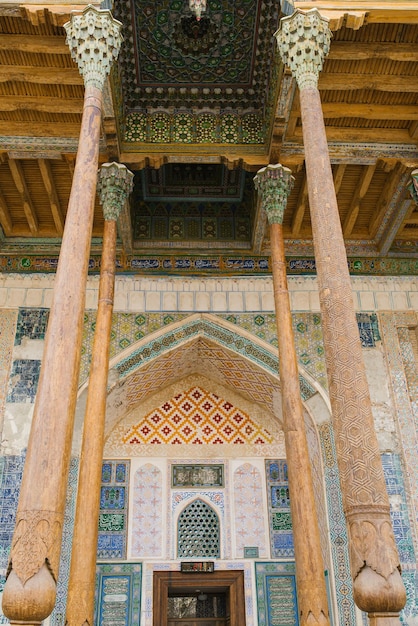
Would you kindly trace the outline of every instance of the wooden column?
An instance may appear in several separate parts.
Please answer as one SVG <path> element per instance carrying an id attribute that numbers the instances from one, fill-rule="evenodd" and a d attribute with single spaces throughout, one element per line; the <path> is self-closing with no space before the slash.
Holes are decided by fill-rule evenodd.
<path id="1" fill-rule="evenodd" d="M 266 212 L 270 227 L 272 268 L 279 355 L 279 367 L 283 413 L 283 426 L 288 467 L 290 501 L 295 553 L 298 605 L 300 626 L 329 624 L 329 617 L 323 564 L 310 463 L 299 384 L 299 377 L 287 281 L 282 222 L 288 196 L 293 186 L 294 180 L 290 170 L 278 164 L 265 167 L 258 172 L 254 180 L 256 189 L 260 192 L 263 207 Z"/>
<path id="2" fill-rule="evenodd" d="M 389 505 L 378 444 L 375 432 L 369 392 L 358 329 L 352 299 L 351 284 L 330 162 L 320 98 L 317 84 L 324 57 L 329 51 L 331 33 L 326 19 L 322 18 L 316 9 L 305 12 L 298 9 L 290 16 L 282 19 L 276 37 L 283 62 L 289 66 L 299 86 L 310 208 L 315 252 L 327 369 L 344 509 L 349 533 L 351 570 L 353 579 L 354 599 L 358 607 L 369 613 L 370 624 L 384 626 L 399 624 L 399 612 L 407 601 L 400 573 L 400 566 L 389 511 Z"/>
<path id="3" fill-rule="evenodd" d="M 99 297 L 94 339 L 80 461 L 79 478 L 73 539 L 66 618 L 66 624 L 73 626 L 92 625 L 94 620 L 94 606 L 99 513 L 100 509 L 100 492 L 104 439 L 110 336 L 112 320 L 115 270 L 117 225 L 116 220 L 132 189 L 133 175 L 125 166 L 115 163 L 107 163 L 102 166 L 99 173 L 98 188 L 105 218 L 99 290 Z"/>
<path id="4" fill-rule="evenodd" d="M 55 603 L 66 491 L 79 369 L 85 294 L 96 185 L 101 116 L 101 90 L 112 61 L 117 55 L 121 39 L 120 32 L 121 24 L 113 19 L 109 11 L 100 11 L 88 6 L 81 15 L 74 15 L 71 22 L 65 25 L 70 46 L 85 80 L 85 97 L 78 151 L 57 272 L 45 344 L 40 377 L 20 494 L 7 578 L 3 596 L 3 611 L 12 624 L 40 624 L 51 612 Z"/>

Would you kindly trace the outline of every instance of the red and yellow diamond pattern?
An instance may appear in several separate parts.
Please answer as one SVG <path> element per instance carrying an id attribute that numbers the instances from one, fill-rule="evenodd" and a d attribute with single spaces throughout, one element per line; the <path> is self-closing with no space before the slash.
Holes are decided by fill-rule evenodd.
<path id="1" fill-rule="evenodd" d="M 265 429 L 256 424 L 245 412 L 239 409 L 231 403 L 213 393 L 207 392 L 199 386 L 194 386 L 187 391 L 179 393 L 163 404 L 146 415 L 144 419 L 129 429 L 123 437 L 123 444 L 195 444 L 199 445 L 208 444 L 244 444 L 259 445 L 270 444 L 274 441 L 272 435 Z"/>

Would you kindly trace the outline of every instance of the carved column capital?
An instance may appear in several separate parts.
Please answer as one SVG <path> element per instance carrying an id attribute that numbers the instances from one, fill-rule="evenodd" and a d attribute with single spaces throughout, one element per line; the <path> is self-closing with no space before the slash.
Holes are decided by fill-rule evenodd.
<path id="1" fill-rule="evenodd" d="M 278 46 L 279 53 L 284 64 L 288 65 L 300 89 L 307 87 L 317 87 L 319 75 L 323 65 L 323 60 L 329 51 L 332 32 L 328 25 L 329 20 L 321 16 L 316 8 L 305 11 L 296 9 L 292 15 L 282 18 L 279 29 L 275 34 Z"/>
<path id="2" fill-rule="evenodd" d="M 125 165 L 113 162 L 114 163 L 106 163 L 102 165 L 98 173 L 98 179 L 97 188 L 99 195 L 100 201 L 103 206 L 103 211 L 105 220 L 117 220 L 127 198 L 132 191 L 133 187 L 133 174 Z"/>
<path id="3" fill-rule="evenodd" d="M 411 196 L 417 205 L 418 205 L 418 169 L 416 169 L 411 172 L 411 182 L 408 186 Z"/>
<path id="4" fill-rule="evenodd" d="M 284 212 L 287 203 L 287 199 L 294 185 L 294 178 L 291 173 L 290 169 L 279 164 L 269 165 L 259 170 L 254 178 L 254 185 L 260 194 L 263 208 L 266 212 L 269 224 L 277 223 L 282 224 Z"/>
<path id="5" fill-rule="evenodd" d="M 67 35 L 66 41 L 69 47 L 73 60 L 77 63 L 80 73 L 84 79 L 85 86 L 92 85 L 102 91 L 106 77 L 109 73 L 112 64 L 117 58 L 122 40 L 121 30 L 123 25 L 111 15 L 110 10 L 99 10 L 89 4 L 83 12 L 73 14 L 70 21 L 64 24 Z"/>

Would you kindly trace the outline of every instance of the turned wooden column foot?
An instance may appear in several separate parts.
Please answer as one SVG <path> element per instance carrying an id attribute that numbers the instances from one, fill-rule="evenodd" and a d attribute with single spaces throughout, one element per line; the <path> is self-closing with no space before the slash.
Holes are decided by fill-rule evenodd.
<path id="1" fill-rule="evenodd" d="M 9 623 L 31 626 L 38 626 L 42 621 L 48 617 L 54 608 L 56 596 L 56 582 L 45 562 L 38 571 L 23 584 L 21 580 L 16 573 L 12 570 L 7 580 L 7 593 L 5 592 L 2 599 L 3 603 L 2 608 L 4 614 L 13 616 Z"/>
<path id="2" fill-rule="evenodd" d="M 400 626 L 401 623 L 399 617 L 399 613 L 368 613 L 369 623 L 370 626 Z"/>
<path id="3" fill-rule="evenodd" d="M 381 616 L 395 616 L 404 607 L 406 600 L 406 593 L 399 570 L 395 569 L 386 577 L 376 572 L 370 567 L 366 565 L 355 578 L 353 582 L 354 599 L 358 607 L 370 615 L 379 616 L 379 620 L 384 618 Z M 399 620 L 395 622 L 399 624 Z"/>

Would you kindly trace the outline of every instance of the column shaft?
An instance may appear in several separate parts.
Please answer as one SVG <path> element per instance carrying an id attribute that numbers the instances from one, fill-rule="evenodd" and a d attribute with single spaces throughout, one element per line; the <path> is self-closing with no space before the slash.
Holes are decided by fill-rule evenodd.
<path id="1" fill-rule="evenodd" d="M 99 511 L 100 503 L 101 470 L 103 455 L 110 336 L 112 319 L 114 288 L 116 248 L 116 221 L 106 220 L 104 226 L 103 247 L 101 265 L 98 308 L 93 346 L 93 350 L 80 461 L 79 480 L 72 550 L 66 621 L 70 625 L 93 624 Z"/>
<path id="2" fill-rule="evenodd" d="M 3 595 L 3 611 L 12 623 L 38 624 L 50 614 L 55 602 L 66 491 L 79 369 L 86 282 L 93 217 L 101 119 L 101 91 L 92 85 L 86 87 L 79 146 L 54 289 L 54 293 L 45 341 L 44 352 L 16 519 L 16 525 L 11 550 L 9 572 Z"/>
<path id="3" fill-rule="evenodd" d="M 290 500 L 294 541 L 300 626 L 319 624 L 324 625 L 329 624 L 328 608 L 318 522 L 315 503 L 311 470 L 300 391 L 298 370 L 287 281 L 282 224 L 271 223 L 270 231 L 273 280 L 279 354 L 279 367 L 282 399 L 283 423 L 288 468 Z"/>
<path id="4" fill-rule="evenodd" d="M 344 506 L 349 529 L 351 565 L 354 584 L 354 597 L 358 606 L 369 613 L 375 624 L 399 623 L 397 613 L 405 604 L 406 596 L 398 568 L 399 562 L 389 515 L 389 504 L 371 407 L 371 403 L 357 324 L 352 300 L 351 283 L 332 175 L 319 92 L 316 87 L 307 86 L 300 89 L 300 100 L 312 227 L 313 234 L 328 377 Z"/>

